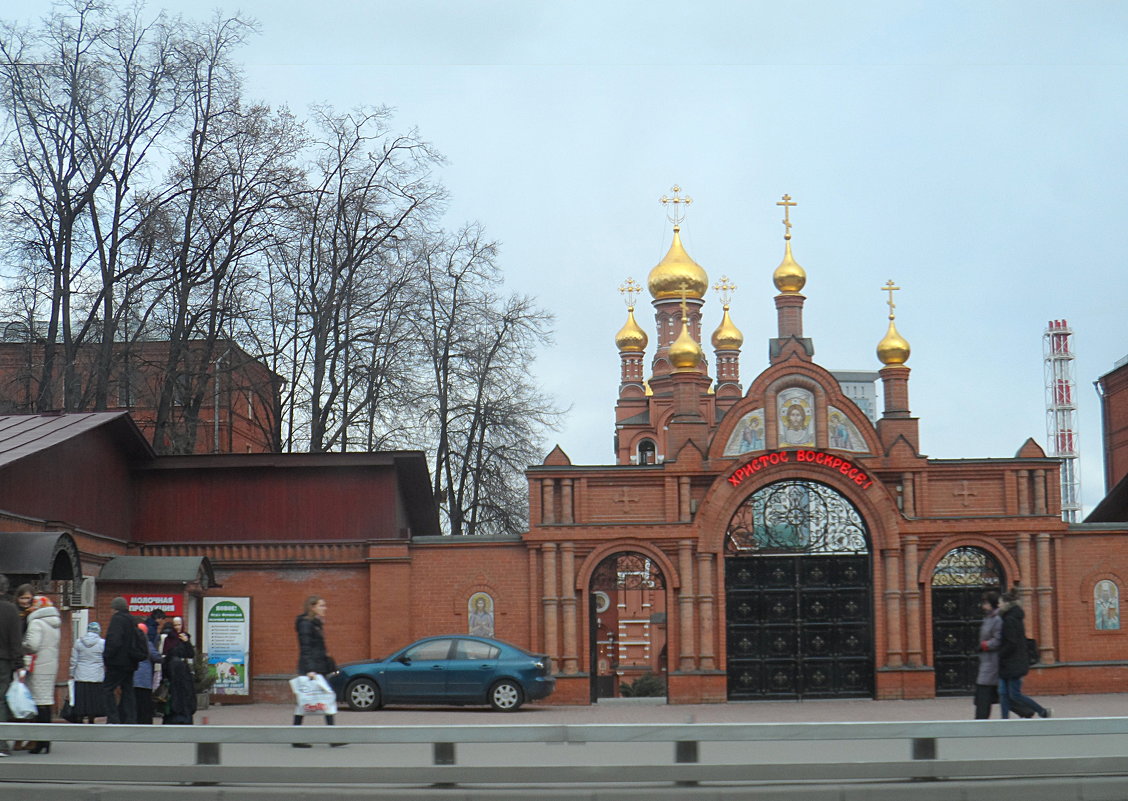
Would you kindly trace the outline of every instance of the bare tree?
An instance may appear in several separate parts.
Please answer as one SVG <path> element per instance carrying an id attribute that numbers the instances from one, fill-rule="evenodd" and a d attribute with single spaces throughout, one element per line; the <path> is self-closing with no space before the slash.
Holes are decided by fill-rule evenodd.
<path id="1" fill-rule="evenodd" d="M 495 244 L 484 240 L 480 226 L 468 226 L 455 235 L 432 240 L 418 253 L 421 271 L 427 278 L 425 302 L 417 319 L 417 335 L 426 355 L 431 380 L 420 383 L 424 390 L 419 403 L 425 428 L 435 455 L 433 477 L 435 496 L 441 499 L 448 533 L 458 535 L 519 532 L 528 520 L 523 471 L 541 452 L 541 432 L 554 426 L 561 412 L 535 388 L 529 371 L 538 346 L 549 342 L 551 317 L 525 296 L 500 296 L 502 285 Z"/>
<path id="2" fill-rule="evenodd" d="M 144 215 L 129 187 L 138 177 L 152 149 L 178 111 L 178 96 L 175 73 L 173 28 L 161 16 L 148 25 L 141 22 L 139 9 L 119 14 L 93 0 L 74 0 L 58 9 L 37 29 L 5 25 L 0 32 L 0 101 L 12 131 L 4 157 L 8 166 L 3 221 L 9 252 L 19 264 L 50 277 L 36 306 L 36 317 L 46 318 L 42 364 L 38 380 L 35 409 L 105 407 L 116 327 L 120 318 L 117 284 L 127 269 L 122 264 L 122 250 Z M 89 342 L 98 342 L 95 358 L 79 371 L 80 354 Z"/>
<path id="3" fill-rule="evenodd" d="M 413 278 L 402 256 L 404 241 L 412 239 L 442 201 L 442 190 L 430 181 L 429 169 L 440 157 L 413 132 L 400 136 L 389 131 L 387 108 L 340 114 L 324 107 L 313 110 L 317 133 L 307 177 L 309 191 L 297 213 L 297 235 L 275 249 L 276 272 L 286 289 L 278 295 L 292 305 L 293 336 L 288 338 L 290 378 L 294 393 L 290 435 L 313 452 L 379 444 L 372 411 L 393 402 L 392 392 L 408 372 L 404 367 L 405 289 Z"/>

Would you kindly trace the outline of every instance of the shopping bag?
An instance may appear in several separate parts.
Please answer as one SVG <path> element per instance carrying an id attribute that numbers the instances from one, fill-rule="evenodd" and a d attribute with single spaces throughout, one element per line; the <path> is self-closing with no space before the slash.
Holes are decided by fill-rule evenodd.
<path id="1" fill-rule="evenodd" d="M 312 679 L 305 675 L 298 676 L 290 680 L 290 685 L 296 697 L 295 715 L 303 716 L 312 715 L 335 715 L 337 711 L 336 694 L 322 675 L 316 673 Z"/>
<path id="2" fill-rule="evenodd" d="M 38 711 L 30 690 L 21 678 L 14 677 L 7 690 L 5 698 L 12 717 L 18 720 L 36 718 Z"/>

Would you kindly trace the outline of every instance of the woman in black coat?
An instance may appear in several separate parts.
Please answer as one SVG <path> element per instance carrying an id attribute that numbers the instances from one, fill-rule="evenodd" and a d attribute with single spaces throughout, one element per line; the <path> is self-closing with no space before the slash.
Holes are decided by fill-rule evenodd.
<path id="1" fill-rule="evenodd" d="M 167 634 L 162 644 L 163 664 L 163 678 L 168 681 L 169 699 L 168 712 L 164 715 L 163 724 L 191 725 L 194 721 L 194 714 L 197 709 L 193 662 L 195 655 L 195 649 L 184 627 L 182 618 L 174 617 L 172 623 L 166 628 Z"/>
<path id="2" fill-rule="evenodd" d="M 1029 709 L 1043 718 L 1051 717 L 1050 710 L 1041 706 L 1038 702 L 1022 693 L 1022 679 L 1029 671 L 1029 662 L 1027 656 L 1024 611 L 1018 603 L 1014 591 L 1002 594 L 999 609 L 1002 620 L 1001 643 L 999 649 L 999 698 L 1002 718 L 1008 718 L 1011 708 L 1016 704 Z M 1029 718 L 1029 713 L 1023 713 Z"/>
<path id="3" fill-rule="evenodd" d="M 325 598 L 315 595 L 307 598 L 303 611 L 297 618 L 295 624 L 298 639 L 299 655 L 297 670 L 299 675 L 303 674 L 312 679 L 317 675 L 326 676 L 335 671 L 335 664 L 327 651 L 324 635 L 323 622 L 327 609 Z M 298 726 L 302 725 L 303 715 L 294 714 L 293 725 Z M 335 725 L 335 720 L 333 715 L 325 715 L 326 725 Z M 292 747 L 301 748 L 312 747 L 307 743 L 294 743 Z M 344 745 L 343 743 L 332 743 L 334 747 Z"/>

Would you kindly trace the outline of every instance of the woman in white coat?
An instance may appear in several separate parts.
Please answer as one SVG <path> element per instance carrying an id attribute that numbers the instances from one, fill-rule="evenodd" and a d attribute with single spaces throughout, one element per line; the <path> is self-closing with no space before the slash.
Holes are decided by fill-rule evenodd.
<path id="1" fill-rule="evenodd" d="M 95 723 L 95 718 L 106 715 L 104 707 L 104 697 L 102 686 L 105 674 L 103 655 L 106 641 L 101 637 L 101 626 L 97 621 L 93 621 L 88 624 L 86 633 L 73 643 L 70 665 L 70 678 L 74 680 L 73 721 L 80 722 Z"/>
<path id="2" fill-rule="evenodd" d="M 25 665 L 29 671 L 27 683 L 38 709 L 37 722 L 50 724 L 53 710 L 56 675 L 58 670 L 61 615 L 46 596 L 35 596 L 27 620 L 27 629 L 24 636 Z M 34 754 L 50 752 L 50 741 L 39 741 L 28 751 Z"/>

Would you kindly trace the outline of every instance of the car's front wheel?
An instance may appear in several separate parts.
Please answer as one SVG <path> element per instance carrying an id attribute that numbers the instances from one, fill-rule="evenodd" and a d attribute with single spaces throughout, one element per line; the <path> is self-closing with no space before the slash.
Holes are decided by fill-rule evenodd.
<path id="1" fill-rule="evenodd" d="M 511 680 L 501 680 L 492 686 L 489 693 L 490 704 L 493 709 L 499 711 L 514 711 L 520 707 L 523 702 L 523 693 L 520 685 Z"/>
<path id="2" fill-rule="evenodd" d="M 352 681 L 346 688 L 345 698 L 350 708 L 356 711 L 369 711 L 378 708 L 381 704 L 380 690 L 373 680 L 366 678 L 359 678 Z"/>

